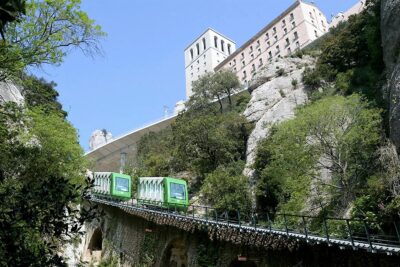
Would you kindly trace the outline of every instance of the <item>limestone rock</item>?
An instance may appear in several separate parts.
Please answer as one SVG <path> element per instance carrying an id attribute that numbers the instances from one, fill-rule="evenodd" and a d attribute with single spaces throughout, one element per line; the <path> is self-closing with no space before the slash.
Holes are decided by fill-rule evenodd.
<path id="1" fill-rule="evenodd" d="M 382 40 L 384 61 L 386 66 L 387 83 L 384 87 L 384 94 L 389 106 L 389 114 L 390 136 L 391 139 L 399 151 L 400 149 L 400 15 L 400 0 L 382 0 L 381 5 L 381 24 Z"/>
<path id="2" fill-rule="evenodd" d="M 104 129 L 100 130 L 95 130 L 92 134 L 89 141 L 89 146 L 90 150 L 93 150 L 109 142 L 112 138 L 112 134 L 106 130 Z"/>
<path id="3" fill-rule="evenodd" d="M 24 99 L 21 93 L 22 89 L 15 84 L 11 82 L 7 81 L 2 81 L 4 82 L 0 82 L 0 105 L 4 104 L 6 102 L 10 102 L 8 101 L 14 102 L 20 105 L 24 102 Z"/>
<path id="4" fill-rule="evenodd" d="M 283 58 L 269 64 L 256 75 L 250 83 L 250 88 L 258 86 L 252 90 L 251 99 L 246 109 L 243 114 L 249 121 L 255 123 L 255 127 L 249 138 L 246 152 L 247 154 L 246 167 L 243 173 L 250 178 L 251 186 L 255 183 L 253 175 L 252 165 L 254 164 L 256 153 L 256 149 L 258 142 L 267 137 L 268 137 L 271 127 L 275 124 L 293 117 L 296 107 L 306 103 L 308 99 L 304 86 L 301 81 L 304 68 L 315 64 L 315 60 L 312 57 L 294 58 Z"/>

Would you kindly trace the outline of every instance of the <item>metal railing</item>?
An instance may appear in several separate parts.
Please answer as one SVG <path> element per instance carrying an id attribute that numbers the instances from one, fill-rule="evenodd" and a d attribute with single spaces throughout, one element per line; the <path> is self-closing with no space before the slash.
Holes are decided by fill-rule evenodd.
<path id="1" fill-rule="evenodd" d="M 217 209 L 211 207 L 198 205 L 166 204 L 162 202 L 144 202 L 140 200 L 132 199 L 128 201 L 123 201 L 107 196 L 93 195 L 91 198 L 92 201 L 125 209 L 155 213 L 161 216 L 170 216 L 212 226 L 215 225 L 235 228 L 239 230 L 254 231 L 263 234 L 269 234 L 285 236 L 294 238 L 308 242 L 325 243 L 329 246 L 335 245 L 342 248 L 347 247 L 351 247 L 354 249 L 364 249 L 370 252 L 384 252 L 390 254 L 400 254 L 400 225 L 395 222 L 386 222 L 384 229 L 380 227 L 377 221 L 362 219 L 351 219 L 327 217 L 319 217 L 297 214 L 276 213 L 272 214 L 263 211 L 255 212 L 226 211 Z"/>

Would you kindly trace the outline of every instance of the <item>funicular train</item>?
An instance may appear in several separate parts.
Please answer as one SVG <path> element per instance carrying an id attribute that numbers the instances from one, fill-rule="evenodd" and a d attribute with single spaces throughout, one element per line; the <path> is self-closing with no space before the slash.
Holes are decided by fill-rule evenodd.
<path id="1" fill-rule="evenodd" d="M 182 179 L 167 177 L 140 177 L 138 180 L 137 193 L 136 191 L 137 202 L 144 205 L 155 206 L 162 208 L 169 208 L 171 207 L 180 209 L 188 206 L 188 197 L 187 182 Z M 132 179 L 129 175 L 111 172 L 93 172 L 94 186 L 91 192 L 95 195 L 102 196 L 108 196 L 122 201 L 126 201 L 132 199 Z"/>

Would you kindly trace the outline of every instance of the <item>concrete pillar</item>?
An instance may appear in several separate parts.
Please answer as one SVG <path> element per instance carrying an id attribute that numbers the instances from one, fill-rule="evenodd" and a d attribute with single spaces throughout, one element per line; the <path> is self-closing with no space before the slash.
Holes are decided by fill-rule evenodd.
<path id="1" fill-rule="evenodd" d="M 124 169 L 126 165 L 126 159 L 127 153 L 123 152 L 121 152 L 120 155 L 120 173 L 123 173 Z"/>

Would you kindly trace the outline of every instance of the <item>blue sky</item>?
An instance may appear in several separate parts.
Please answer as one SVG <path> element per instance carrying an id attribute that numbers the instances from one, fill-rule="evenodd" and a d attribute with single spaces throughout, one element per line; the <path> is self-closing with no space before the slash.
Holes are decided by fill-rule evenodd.
<path id="1" fill-rule="evenodd" d="M 117 0 L 113 1 L 99 0 L 82 0 L 82 9 L 101 26 L 108 35 L 101 42 L 104 54 L 95 58 L 87 58 L 77 50 L 67 56 L 64 63 L 60 67 L 47 66 L 34 73 L 58 84 L 57 89 L 60 94 L 60 100 L 64 108 L 69 114 L 68 119 L 79 131 L 81 145 L 87 151 L 90 135 L 96 129 L 106 129 L 112 132 L 113 136 L 118 136 L 153 121 L 163 117 L 163 107 L 167 105 L 172 113 L 175 102 L 185 98 L 184 56 L 182 51 L 209 26 L 235 41 L 238 47 L 249 39 L 270 21 L 292 4 L 295 0 L 281 0 L 277 1 L 267 0 L 203 0 L 199 1 L 177 0 Z M 356 0 L 321 0 L 315 2 L 330 20 L 331 15 L 347 9 L 357 2 Z"/>

